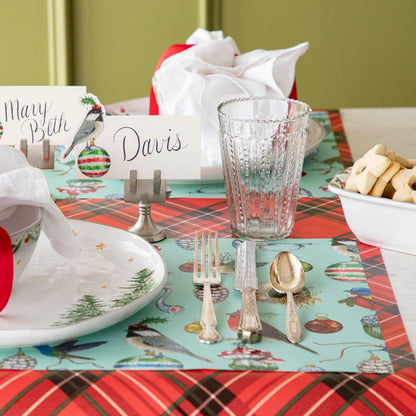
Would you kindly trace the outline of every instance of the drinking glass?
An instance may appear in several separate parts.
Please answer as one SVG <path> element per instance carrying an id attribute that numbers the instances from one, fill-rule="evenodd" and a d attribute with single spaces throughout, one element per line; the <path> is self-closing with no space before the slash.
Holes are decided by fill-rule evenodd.
<path id="1" fill-rule="evenodd" d="M 284 238 L 290 234 L 293 228 L 296 210 L 307 135 L 308 115 L 312 109 L 306 104 L 296 100 L 264 97 L 233 98 L 218 105 L 220 132 L 220 145 L 227 200 L 233 234 L 245 239 L 262 240 L 271 240 Z"/>

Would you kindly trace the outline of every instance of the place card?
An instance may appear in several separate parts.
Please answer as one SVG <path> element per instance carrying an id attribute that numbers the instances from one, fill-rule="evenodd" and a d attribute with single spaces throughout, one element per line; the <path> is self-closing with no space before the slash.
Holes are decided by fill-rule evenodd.
<path id="1" fill-rule="evenodd" d="M 102 116 L 101 132 L 94 138 L 87 140 L 82 139 L 75 145 L 73 151 L 76 159 L 75 178 L 129 179 L 131 170 L 137 170 L 138 179 L 153 179 L 154 170 L 161 170 L 162 179 L 200 179 L 201 135 L 200 118 L 196 116 L 151 116 L 140 115 L 136 116 Z M 69 148 L 63 152 L 67 154 Z"/>
<path id="2" fill-rule="evenodd" d="M 47 139 L 53 144 L 65 144 L 74 137 L 85 111 L 85 106 L 80 102 L 80 98 L 86 94 L 86 86 L 0 86 L 0 144 L 12 145 L 19 147 L 20 139 L 26 139 L 28 145 L 40 144 Z"/>
<path id="3" fill-rule="evenodd" d="M 161 170 L 162 179 L 200 179 L 201 149 L 201 125 L 200 118 L 196 116 L 112 116 L 106 115 L 105 109 L 96 96 L 86 92 L 85 86 L 0 86 L 0 144 L 11 145 L 20 148 L 22 139 L 26 140 L 28 146 L 42 145 L 46 139 L 52 145 L 64 147 L 58 159 L 66 164 L 75 162 L 75 178 L 80 179 L 129 179 L 131 170 L 136 170 L 138 179 L 152 179 L 155 170 Z"/>

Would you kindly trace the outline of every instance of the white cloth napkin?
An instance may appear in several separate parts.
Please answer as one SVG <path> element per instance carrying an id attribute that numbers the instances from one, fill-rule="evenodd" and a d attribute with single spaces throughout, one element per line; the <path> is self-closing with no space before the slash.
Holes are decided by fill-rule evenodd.
<path id="1" fill-rule="evenodd" d="M 65 217 L 53 201 L 50 195 L 47 181 L 44 174 L 40 169 L 30 166 L 26 159 L 21 151 L 11 147 L 0 145 L 0 220 L 5 221 L 13 214 L 18 205 L 30 205 L 42 208 L 43 214 L 42 225 L 42 229 L 50 241 L 53 248 L 59 253 L 67 257 L 79 257 L 79 251 L 76 245 L 72 231 Z"/>
<path id="2" fill-rule="evenodd" d="M 224 38 L 222 31 L 209 32 L 198 28 L 187 40 L 187 44 L 195 44 L 195 46 L 168 58 L 163 62 L 159 70 L 155 72 L 152 82 L 161 115 L 200 115 L 202 127 L 201 158 L 201 166 L 221 166 L 221 157 L 219 143 L 219 126 L 217 112 L 217 106 L 223 101 L 232 97 L 251 96 L 263 96 L 286 97 L 290 94 L 295 78 L 295 66 L 298 58 L 308 50 L 309 43 L 305 42 L 288 49 L 276 50 L 254 50 L 240 55 L 237 45 L 231 37 Z"/>

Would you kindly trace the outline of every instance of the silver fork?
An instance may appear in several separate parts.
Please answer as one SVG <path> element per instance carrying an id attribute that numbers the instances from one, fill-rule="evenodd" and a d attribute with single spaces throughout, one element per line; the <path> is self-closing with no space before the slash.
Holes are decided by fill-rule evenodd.
<path id="1" fill-rule="evenodd" d="M 215 277 L 213 271 L 212 234 L 208 233 L 208 257 L 207 261 L 208 265 L 208 273 L 206 276 L 205 265 L 205 254 L 206 248 L 205 235 L 204 231 L 202 234 L 201 243 L 201 270 L 199 275 L 198 272 L 198 253 L 199 249 L 198 238 L 198 231 L 196 231 L 195 238 L 194 264 L 193 271 L 193 283 L 199 285 L 204 285 L 203 302 L 200 323 L 202 327 L 202 330 L 198 338 L 200 342 L 209 344 L 218 342 L 222 339 L 220 335 L 216 330 L 216 326 L 217 322 L 211 294 L 211 284 L 221 284 L 218 235 L 219 234 L 215 233 Z"/>

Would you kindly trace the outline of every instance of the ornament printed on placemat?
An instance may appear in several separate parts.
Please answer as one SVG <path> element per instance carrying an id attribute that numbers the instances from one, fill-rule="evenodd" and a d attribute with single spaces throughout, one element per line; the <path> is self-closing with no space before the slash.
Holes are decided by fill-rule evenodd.
<path id="1" fill-rule="evenodd" d="M 369 351 L 370 355 L 369 359 L 362 361 L 357 364 L 357 368 L 359 372 L 366 373 L 389 374 L 394 373 L 394 369 L 392 363 L 381 359 L 373 352 Z"/>
<path id="2" fill-rule="evenodd" d="M 358 282 L 366 282 L 367 280 L 362 264 L 358 261 L 349 261 L 347 262 L 340 262 L 332 264 L 326 267 L 325 274 L 330 278 L 336 280 L 355 283 Z"/>
<path id="3" fill-rule="evenodd" d="M 184 326 L 184 330 L 189 333 L 195 334 L 199 335 L 202 331 L 202 326 L 198 320 L 194 320 L 194 321 Z"/>
<path id="4" fill-rule="evenodd" d="M 58 187 L 56 190 L 61 193 L 66 193 L 69 197 L 73 198 L 79 195 L 90 193 L 95 193 L 100 189 L 106 187 L 101 180 L 97 180 L 91 179 L 92 180 L 84 179 L 71 179 L 66 181 L 67 186 Z"/>
<path id="5" fill-rule="evenodd" d="M 368 315 L 363 317 L 360 321 L 362 325 L 364 332 L 370 336 L 377 339 L 383 339 L 383 337 L 381 329 L 377 315 Z"/>
<path id="6" fill-rule="evenodd" d="M 327 346 L 331 348 L 335 346 L 346 346 L 342 348 L 338 356 L 334 358 L 329 358 L 320 360 L 319 363 L 342 360 L 347 350 L 359 348 L 374 348 L 385 353 L 387 350 L 385 345 L 381 345 L 373 344 L 362 342 L 352 342 L 330 343 L 320 343 L 314 342 L 314 344 L 324 347 Z M 384 373 L 389 372 L 392 368 L 391 362 L 382 360 L 371 351 L 368 351 L 371 355 L 370 359 L 361 361 L 357 365 L 357 367 L 360 372 L 377 373 Z M 354 352 L 354 356 L 356 356 L 358 352 Z"/>
<path id="7" fill-rule="evenodd" d="M 234 370 L 257 370 L 270 371 L 279 369 L 279 363 L 283 362 L 283 359 L 275 358 L 271 352 L 261 350 L 252 348 L 242 343 L 238 343 L 235 349 L 218 353 L 218 357 L 233 360 L 229 367 Z"/>
<path id="8" fill-rule="evenodd" d="M 329 318 L 326 313 L 317 313 L 314 320 L 309 321 L 304 324 L 304 327 L 308 330 L 315 333 L 325 334 L 329 334 L 338 332 L 343 329 L 343 325 L 339 322 Z"/>
<path id="9" fill-rule="evenodd" d="M 325 372 L 326 370 L 324 368 L 317 366 L 313 364 L 307 364 L 302 367 L 299 368 L 298 371 L 303 372 Z"/>
<path id="10" fill-rule="evenodd" d="M 13 356 L 9 356 L 1 360 L 0 361 L 0 369 L 21 370 L 32 369 L 36 367 L 37 361 L 35 358 L 26 355 L 22 350 L 22 348 L 18 348 L 18 352 Z"/>
<path id="11" fill-rule="evenodd" d="M 162 288 L 162 292 L 163 292 L 160 297 L 156 300 L 156 307 L 163 312 L 165 312 L 169 314 L 178 314 L 182 313 L 185 309 L 184 306 L 180 305 L 170 305 L 165 302 L 168 297 L 172 294 L 172 289 L 166 286 Z"/>

